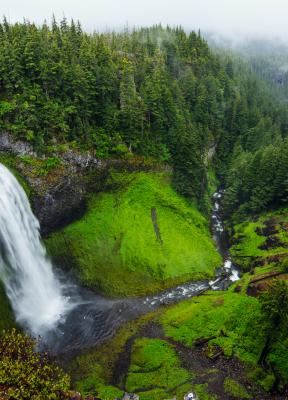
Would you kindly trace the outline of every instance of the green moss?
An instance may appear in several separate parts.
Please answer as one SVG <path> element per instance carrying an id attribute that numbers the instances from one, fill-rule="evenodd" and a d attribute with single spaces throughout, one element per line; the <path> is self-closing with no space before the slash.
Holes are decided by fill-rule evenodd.
<path id="1" fill-rule="evenodd" d="M 222 262 L 210 235 L 207 222 L 194 205 L 189 203 L 173 191 L 170 184 L 170 175 L 157 173 L 135 173 L 133 174 L 114 174 L 110 183 L 112 191 L 93 196 L 90 200 L 87 214 L 81 219 L 55 234 L 47 242 L 51 254 L 63 261 L 66 255 L 69 264 L 72 256 L 77 266 L 76 274 L 83 283 L 93 288 L 98 288 L 103 292 L 110 295 L 140 295 L 157 291 L 182 282 L 212 277 L 215 268 Z"/>
<path id="2" fill-rule="evenodd" d="M 155 400 L 166 399 L 167 397 L 167 393 L 165 390 L 161 389 L 152 389 L 154 390 L 149 390 L 145 392 L 139 392 L 138 394 L 141 400 Z"/>
<path id="3" fill-rule="evenodd" d="M 198 396 L 200 400 L 218 400 L 218 397 L 214 394 L 209 393 L 207 384 L 198 384 L 193 386 L 193 389 Z"/>
<path id="4" fill-rule="evenodd" d="M 288 239 L 287 225 L 288 223 L 288 211 L 285 207 L 276 211 L 266 213 L 260 216 L 257 221 L 250 221 L 248 220 L 236 225 L 234 229 L 233 241 L 237 243 L 230 247 L 230 252 L 234 259 L 242 268 L 247 269 L 249 268 L 253 259 L 257 257 L 265 258 L 266 257 L 279 254 L 287 253 Z M 273 236 L 279 240 L 279 247 L 269 247 L 266 249 L 261 249 L 261 246 L 267 241 L 267 236 L 261 233 L 265 227 L 265 222 L 271 220 L 272 217 L 275 222 L 276 233 Z"/>
<path id="5" fill-rule="evenodd" d="M 95 396 L 99 396 L 103 400 L 113 400 L 116 398 L 122 398 L 124 392 L 121 390 L 111 385 L 106 385 L 104 381 L 101 377 L 102 373 L 99 369 L 101 368 L 96 365 L 89 375 L 76 383 L 76 387 L 79 392 L 84 396 L 88 396 L 90 395 Z"/>
<path id="6" fill-rule="evenodd" d="M 191 377 L 188 372 L 181 367 L 174 348 L 165 341 L 158 339 L 141 338 L 136 340 L 133 345 L 131 363 L 126 382 L 126 391 L 140 393 L 152 388 L 161 389 L 166 392 L 166 397 L 182 384 L 186 383 Z M 158 399 L 160 397 L 154 397 Z"/>
<path id="7" fill-rule="evenodd" d="M 4 329 L 6 330 L 11 328 L 15 326 L 15 320 L 13 312 L 10 304 L 8 300 L 3 287 L 0 282 L 0 334 Z"/>
<path id="8" fill-rule="evenodd" d="M 226 393 L 237 399 L 251 399 L 251 397 L 248 393 L 244 387 L 237 382 L 232 379 L 227 377 L 224 382 L 224 388 Z"/>
<path id="9" fill-rule="evenodd" d="M 274 345 L 271 352 L 268 357 L 268 362 L 277 370 L 279 375 L 283 378 L 286 383 L 288 382 L 288 340 L 285 336 L 284 338 L 279 337 L 279 340 Z M 286 333 L 285 331 L 285 335 L 286 337 Z"/>
<path id="10" fill-rule="evenodd" d="M 24 155 L 19 157 L 20 160 L 34 172 L 35 176 L 46 176 L 55 169 L 61 165 L 61 162 L 59 158 L 55 156 L 44 158 L 46 159 L 41 159 L 36 157 L 27 155 Z"/>
<path id="11" fill-rule="evenodd" d="M 243 360 L 256 363 L 265 341 L 265 336 L 261 327 L 261 314 L 260 305 L 257 299 L 228 291 L 221 293 L 209 293 L 203 296 L 183 302 L 168 309 L 161 318 L 161 322 L 163 323 L 166 335 L 191 347 L 194 341 L 199 338 L 208 338 L 215 335 L 217 337 L 209 342 L 211 346 L 219 346 L 223 348 L 224 352 L 227 356 L 235 355 Z"/>
<path id="12" fill-rule="evenodd" d="M 254 381 L 266 391 L 271 391 L 272 388 L 275 382 L 275 378 L 274 374 L 263 370 L 261 367 L 253 365 L 247 371 L 247 377 L 252 380 Z"/>

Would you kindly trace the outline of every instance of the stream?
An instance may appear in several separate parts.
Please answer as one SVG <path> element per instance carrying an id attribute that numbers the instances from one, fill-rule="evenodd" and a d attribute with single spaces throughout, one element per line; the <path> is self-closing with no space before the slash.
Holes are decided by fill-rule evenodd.
<path id="1" fill-rule="evenodd" d="M 55 354 L 62 354 L 93 346 L 112 336 L 120 325 L 141 315 L 157 309 L 161 305 L 171 304 L 200 294 L 207 290 L 224 290 L 239 278 L 237 269 L 233 264 L 229 255 L 227 238 L 224 229 L 221 212 L 221 198 L 224 192 L 220 190 L 213 195 L 213 208 L 211 222 L 211 229 L 217 248 L 223 259 L 223 266 L 218 268 L 213 282 L 207 280 L 186 283 L 152 296 L 140 298 L 110 299 L 106 298 L 67 280 L 63 272 L 56 271 L 47 257 L 39 233 L 39 223 L 33 214 L 26 194 L 15 178 L 6 167 L 0 164 L 0 276 L 16 317 L 16 321 L 27 331 L 34 336 L 41 336 L 43 343 Z"/>

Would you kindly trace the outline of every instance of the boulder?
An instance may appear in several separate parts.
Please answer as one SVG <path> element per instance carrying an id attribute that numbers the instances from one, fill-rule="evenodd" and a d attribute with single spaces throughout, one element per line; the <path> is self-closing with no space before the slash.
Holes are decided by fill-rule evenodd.
<path id="1" fill-rule="evenodd" d="M 139 400 L 139 396 L 135 394 L 125 393 L 122 399 L 123 400 Z"/>
<path id="2" fill-rule="evenodd" d="M 199 400 L 198 396 L 193 392 L 192 391 L 188 393 L 184 396 L 184 400 Z"/>

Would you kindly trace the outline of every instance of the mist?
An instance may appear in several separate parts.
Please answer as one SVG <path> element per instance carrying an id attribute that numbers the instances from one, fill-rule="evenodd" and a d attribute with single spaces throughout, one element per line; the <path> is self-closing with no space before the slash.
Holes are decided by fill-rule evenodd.
<path id="1" fill-rule="evenodd" d="M 284 40 L 288 39 L 287 19 L 288 3 L 284 0 L 179 0 L 175 1 L 159 0 L 84 0 L 80 1 L 70 0 L 51 0 L 47 2 L 36 0 L 1 0 L 0 11 L 11 23 L 21 21 L 25 18 L 38 24 L 45 20 L 50 21 L 53 13 L 58 20 L 64 16 L 68 19 L 80 20 L 85 30 L 90 31 L 96 30 L 121 29 L 125 26 L 132 27 L 145 26 L 159 23 L 173 25 L 181 25 L 188 30 L 193 29 L 213 33 L 236 40 L 249 37 L 278 37 Z"/>

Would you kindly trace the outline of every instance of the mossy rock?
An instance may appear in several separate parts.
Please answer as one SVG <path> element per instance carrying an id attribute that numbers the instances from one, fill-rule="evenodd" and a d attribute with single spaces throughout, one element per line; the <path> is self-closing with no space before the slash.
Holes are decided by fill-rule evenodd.
<path id="1" fill-rule="evenodd" d="M 73 264 L 76 275 L 82 283 L 109 295 L 118 296 L 142 295 L 158 291 L 189 280 L 199 280 L 213 277 L 215 267 L 222 263 L 210 234 L 207 220 L 197 209 L 195 205 L 186 201 L 171 188 L 171 175 L 166 173 L 142 173 L 113 173 L 110 184 L 111 190 L 91 197 L 88 203 L 88 211 L 83 218 L 51 236 L 46 242 L 51 254 L 60 264 L 69 266 Z"/>

